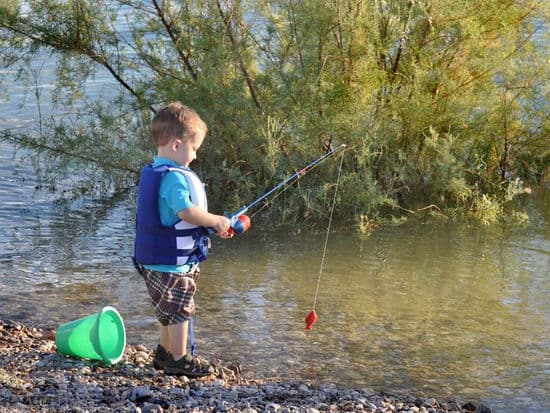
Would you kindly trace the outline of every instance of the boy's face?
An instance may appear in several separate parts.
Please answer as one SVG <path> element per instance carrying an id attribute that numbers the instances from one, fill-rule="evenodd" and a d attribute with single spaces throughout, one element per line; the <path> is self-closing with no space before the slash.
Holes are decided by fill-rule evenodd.
<path id="1" fill-rule="evenodd" d="M 198 126 L 194 128 L 194 133 L 192 137 L 187 139 L 179 139 L 175 140 L 173 144 L 175 161 L 181 165 L 187 167 L 192 161 L 196 159 L 198 150 L 202 144 L 206 133 L 205 128 Z"/>

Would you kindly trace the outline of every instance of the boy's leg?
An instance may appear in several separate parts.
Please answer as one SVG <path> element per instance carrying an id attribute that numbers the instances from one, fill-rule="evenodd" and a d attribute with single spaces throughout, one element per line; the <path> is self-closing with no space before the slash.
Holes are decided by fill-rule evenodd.
<path id="1" fill-rule="evenodd" d="M 165 326 L 161 325 L 160 328 L 160 334 L 159 343 L 164 349 L 168 349 L 169 344 L 168 333 L 168 326 Z"/>
<path id="2" fill-rule="evenodd" d="M 167 352 L 171 353 L 174 360 L 178 360 L 182 358 L 187 352 L 188 328 L 188 321 L 172 325 L 164 326 L 161 329 L 161 344 L 165 348 Z M 162 344 L 163 336 L 163 329 L 166 329 L 165 333 L 166 345 Z"/>
<path id="3" fill-rule="evenodd" d="M 187 353 L 187 345 L 189 321 L 166 326 L 168 339 L 166 351 L 168 352 L 164 368 L 164 372 L 169 375 L 184 375 L 190 377 L 202 377 L 216 373 L 214 367 L 206 360 L 194 357 Z"/>

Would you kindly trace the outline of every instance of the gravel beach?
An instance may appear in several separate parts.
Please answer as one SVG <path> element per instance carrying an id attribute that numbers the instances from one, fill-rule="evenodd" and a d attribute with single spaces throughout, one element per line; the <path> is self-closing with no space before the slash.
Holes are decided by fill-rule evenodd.
<path id="1" fill-rule="evenodd" d="M 491 412 L 489 408 L 473 401 L 439 400 L 431 398 L 371 392 L 367 390 L 344 388 L 328 383 L 319 385 L 303 382 L 281 381 L 270 379 L 252 378 L 238 366 L 216 362 L 216 373 L 208 377 L 190 380 L 185 377 L 172 377 L 156 371 L 152 366 L 153 351 L 142 345 L 127 345 L 122 361 L 112 367 L 96 361 L 75 359 L 58 354 L 55 342 L 55 331 L 37 328 L 10 321 L 0 321 L 0 412 L 217 412 L 304 412 L 308 413 L 325 412 Z"/>

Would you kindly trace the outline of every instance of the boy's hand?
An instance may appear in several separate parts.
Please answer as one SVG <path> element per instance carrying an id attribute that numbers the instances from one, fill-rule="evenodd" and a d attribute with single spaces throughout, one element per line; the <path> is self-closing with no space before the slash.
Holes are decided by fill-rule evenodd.
<path id="1" fill-rule="evenodd" d="M 226 216 L 209 213 L 195 206 L 193 206 L 179 211 L 177 215 L 182 220 L 194 225 L 208 227 L 214 230 L 219 235 L 223 237 L 230 237 L 228 233 L 230 226 L 230 220 Z M 228 236 L 221 235 L 227 233 Z"/>
<path id="2" fill-rule="evenodd" d="M 230 227 L 230 220 L 226 217 L 221 215 L 217 215 L 216 218 L 215 223 L 212 227 L 217 233 L 219 235 L 223 238 L 230 238 L 230 236 L 224 236 L 225 235 L 229 235 L 228 231 Z"/>

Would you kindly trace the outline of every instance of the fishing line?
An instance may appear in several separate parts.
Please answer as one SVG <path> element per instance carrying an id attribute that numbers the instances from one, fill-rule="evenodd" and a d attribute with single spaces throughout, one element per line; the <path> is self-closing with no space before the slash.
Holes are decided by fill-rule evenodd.
<path id="1" fill-rule="evenodd" d="M 313 325 L 318 319 L 318 317 L 315 310 L 318 297 L 319 288 L 325 262 L 332 221 L 336 203 L 338 189 L 342 168 L 344 156 L 344 152 L 342 155 L 339 167 L 334 193 L 332 205 L 330 213 L 329 218 L 322 256 L 319 273 L 317 280 L 316 285 L 313 301 L 312 310 L 308 314 L 305 319 L 306 325 L 306 330 L 311 330 Z"/>
<path id="2" fill-rule="evenodd" d="M 313 304 L 313 308 L 308 314 L 305 319 L 307 330 L 311 330 L 312 326 L 319 319 L 315 310 L 321 278 L 325 261 L 329 236 L 336 202 L 337 194 L 343 163 L 345 149 L 347 145 L 343 144 L 338 147 L 333 149 L 329 146 L 329 150 L 323 155 L 292 175 L 252 202 L 231 215 L 230 219 L 232 223 L 230 230 L 232 230 L 232 236 L 245 232 L 250 226 L 250 217 L 245 214 L 248 210 L 269 196 L 274 195 L 273 199 L 275 199 L 288 189 L 292 183 L 296 182 L 303 176 L 315 168 L 325 159 L 333 155 L 338 151 L 343 150 L 338 172 L 334 194 L 326 235 L 321 263 L 314 296 Z M 193 356 L 196 350 L 194 336 L 193 319 L 191 318 L 189 324 L 189 338 L 191 345 L 191 353 Z M 269 204 L 267 201 L 263 206 L 256 211 L 252 216 L 255 215 Z M 210 234 L 216 231 L 212 228 L 206 228 Z"/>
<path id="3" fill-rule="evenodd" d="M 228 218 L 230 218 L 231 226 L 228 231 L 232 236 L 241 234 L 249 229 L 250 225 L 250 217 L 245 214 L 248 210 L 260 202 L 273 194 L 275 199 L 288 189 L 292 183 L 299 181 L 300 178 L 318 166 L 321 162 L 339 151 L 345 152 L 346 144 L 342 144 L 334 149 L 329 145 L 327 151 L 321 156 L 290 176 L 270 190 L 246 206 L 237 211 Z M 337 190 L 341 172 L 343 160 L 343 155 L 339 168 L 334 197 L 329 220 L 329 223 L 321 267 L 315 295 L 314 306 L 317 298 L 317 294 L 324 261 L 333 213 L 335 206 Z M 195 350 L 193 327 L 193 322 L 191 318 L 189 325 L 189 336 L 191 343 L 191 351 L 193 355 Z M 309 314 L 306 318 L 306 328 L 310 331 L 312 323 L 308 323 Z M 253 216 L 270 204 L 266 201 L 263 206 L 252 215 Z M 207 233 L 215 233 L 216 231 L 211 226 L 206 228 Z M 310 312 L 316 316 L 314 322 L 318 320 L 314 310 Z"/>
<path id="4" fill-rule="evenodd" d="M 318 296 L 319 285 L 323 270 L 326 257 L 326 255 L 331 226 L 333 217 L 333 213 L 335 208 L 339 183 L 343 162 L 344 157 L 342 155 L 341 159 L 338 172 L 334 194 L 333 199 L 332 205 L 329 217 L 329 219 L 322 257 L 321 261 L 319 274 L 318 278 L 313 302 L 313 309 L 315 309 Z"/>
<path id="5" fill-rule="evenodd" d="M 252 218 L 260 212 L 265 208 L 272 204 L 277 198 L 285 192 L 294 184 L 298 182 L 299 182 L 301 177 L 298 177 L 297 179 L 292 182 L 289 182 L 283 189 L 278 192 L 273 196 L 272 197 L 270 201 L 267 201 L 253 213 L 249 215 Z M 306 171 L 306 173 L 313 171 L 316 168 L 321 164 L 317 163 Z M 344 147 L 344 151 L 346 150 L 345 145 L 343 145 Z M 303 176 L 306 174 L 302 175 Z"/>

